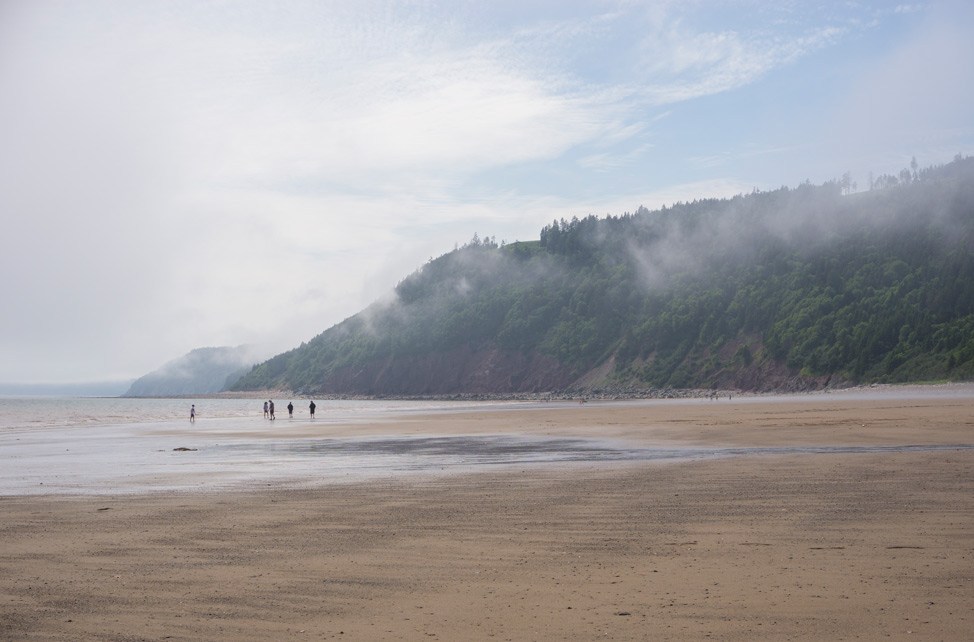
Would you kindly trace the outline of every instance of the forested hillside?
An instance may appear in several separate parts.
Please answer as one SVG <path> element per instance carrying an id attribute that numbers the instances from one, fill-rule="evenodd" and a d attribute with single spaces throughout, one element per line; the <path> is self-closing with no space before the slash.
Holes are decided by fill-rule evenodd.
<path id="1" fill-rule="evenodd" d="M 291 351 L 258 365 L 234 386 L 239 390 L 274 388 L 318 394 L 419 395 L 682 388 L 799 389 L 856 383 L 974 378 L 974 159 L 959 157 L 948 165 L 880 177 L 868 192 L 850 193 L 848 180 L 690 203 L 614 216 L 555 221 L 541 230 L 538 241 L 510 244 L 478 239 L 423 266 L 397 286 L 394 299 L 377 303 Z"/>

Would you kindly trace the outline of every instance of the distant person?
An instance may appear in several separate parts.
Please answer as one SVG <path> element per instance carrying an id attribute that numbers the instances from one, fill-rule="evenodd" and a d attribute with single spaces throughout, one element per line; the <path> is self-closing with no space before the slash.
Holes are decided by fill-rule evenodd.
<path id="1" fill-rule="evenodd" d="M 265 419 L 269 417 L 269 408 L 268 403 L 269 402 L 265 401 L 263 407 L 264 415 Z"/>
<path id="2" fill-rule="evenodd" d="M 313 400 L 312 400 L 309 405 L 310 415 L 311 419 L 314 419 L 315 415 L 315 410 L 316 406 Z"/>
<path id="3" fill-rule="evenodd" d="M 196 413 L 195 408 L 195 404 L 191 405 L 190 415 L 190 419 L 191 423 L 195 423 L 195 419 Z"/>
<path id="4" fill-rule="evenodd" d="M 269 411 L 270 419 L 273 420 L 275 419 L 275 412 L 274 403 L 271 399 L 268 403 L 269 403 Z"/>
<path id="5" fill-rule="evenodd" d="M 287 407 L 289 414 L 289 419 L 293 419 L 293 410 L 294 408 L 293 403 L 289 402 L 288 406 Z"/>

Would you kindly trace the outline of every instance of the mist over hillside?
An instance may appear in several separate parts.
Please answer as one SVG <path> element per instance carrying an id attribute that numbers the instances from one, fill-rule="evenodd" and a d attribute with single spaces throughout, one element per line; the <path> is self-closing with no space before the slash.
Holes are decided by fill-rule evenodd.
<path id="1" fill-rule="evenodd" d="M 252 348 L 245 346 L 235 347 L 209 347 L 196 349 L 181 357 L 168 362 L 158 369 L 139 378 L 133 382 L 123 396 L 128 397 L 162 397 L 206 394 L 220 392 L 235 383 L 240 376 L 247 372 L 258 359 Z"/>
<path id="2" fill-rule="evenodd" d="M 553 221 L 536 241 L 498 245 L 494 239 L 476 237 L 468 244 L 429 262 L 398 284 L 393 297 L 376 303 L 297 348 L 259 364 L 232 386 L 234 390 L 285 389 L 308 394 L 413 395 L 494 394 L 559 391 L 645 392 L 672 388 L 791 390 L 857 383 L 973 378 L 974 365 L 974 159 L 957 157 L 951 164 L 876 178 L 868 191 L 855 192 L 847 179 L 720 199 L 705 199 L 652 211 L 641 208 L 624 215 Z"/>

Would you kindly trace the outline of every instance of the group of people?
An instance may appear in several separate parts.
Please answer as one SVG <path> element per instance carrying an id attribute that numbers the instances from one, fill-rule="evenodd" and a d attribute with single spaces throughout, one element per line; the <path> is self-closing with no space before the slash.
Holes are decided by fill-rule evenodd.
<path id="1" fill-rule="evenodd" d="M 274 403 L 271 399 L 263 403 L 263 407 L 264 417 L 275 421 L 275 408 Z M 190 411 L 190 422 L 195 424 L 196 415 L 195 404 L 192 403 Z M 315 402 L 312 400 L 309 405 L 310 418 L 314 420 L 316 406 Z M 293 403 L 289 402 L 287 406 L 289 415 L 289 419 L 293 418 L 293 414 L 294 408 Z"/>
<path id="2" fill-rule="evenodd" d="M 275 418 L 275 409 L 273 400 L 269 400 L 264 403 L 263 409 L 264 411 L 264 417 L 274 421 Z M 314 420 L 316 406 L 315 402 L 312 400 L 309 405 L 310 418 Z M 289 402 L 287 406 L 289 416 L 289 420 L 293 418 L 294 407 L 292 402 Z"/>

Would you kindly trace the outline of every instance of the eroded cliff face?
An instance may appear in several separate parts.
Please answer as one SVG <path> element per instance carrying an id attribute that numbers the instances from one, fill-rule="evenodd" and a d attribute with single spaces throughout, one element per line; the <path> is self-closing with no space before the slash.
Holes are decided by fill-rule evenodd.
<path id="1" fill-rule="evenodd" d="M 318 392 L 322 394 L 357 394 L 391 396 L 518 393 L 543 392 L 568 388 L 576 378 L 569 369 L 552 358 L 536 353 L 524 353 L 495 349 L 473 349 L 467 345 L 453 350 L 414 356 L 400 356 L 370 363 L 364 368 L 346 368 L 338 370 L 321 383 Z"/>
<path id="2" fill-rule="evenodd" d="M 326 395 L 341 395 L 393 397 L 474 395 L 499 396 L 525 394 L 566 393 L 631 397 L 656 396 L 668 390 L 651 388 L 634 380 L 629 381 L 615 373 L 613 359 L 588 372 L 578 373 L 552 358 L 536 352 L 523 353 L 492 348 L 480 349 L 464 346 L 453 350 L 422 355 L 393 357 L 369 363 L 365 368 L 341 368 L 312 389 L 297 391 Z M 843 383 L 830 377 L 806 378 L 781 364 L 762 362 L 746 366 L 728 367 L 701 376 L 707 383 L 695 390 L 733 390 L 759 392 L 789 392 L 815 390 Z"/>

